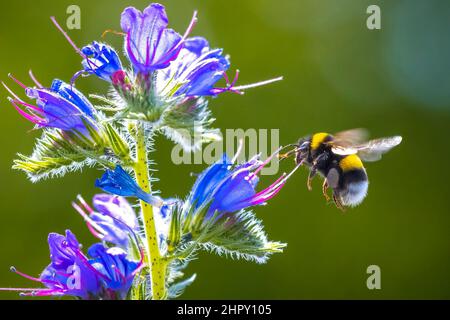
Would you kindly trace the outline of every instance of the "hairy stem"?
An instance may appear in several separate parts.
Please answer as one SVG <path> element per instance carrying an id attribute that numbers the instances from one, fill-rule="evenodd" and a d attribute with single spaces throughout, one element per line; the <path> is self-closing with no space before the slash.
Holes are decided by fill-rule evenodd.
<path id="1" fill-rule="evenodd" d="M 166 275 L 167 265 L 165 260 L 161 255 L 158 245 L 157 232 L 155 224 L 153 207 L 142 200 L 140 203 L 147 244 L 147 262 L 150 267 L 152 295 L 153 299 L 157 300 L 166 299 Z M 137 157 L 134 169 L 136 177 L 136 180 L 141 188 L 146 192 L 151 193 L 151 183 L 149 176 L 148 158 L 146 144 L 145 131 L 142 125 L 138 124 L 136 133 Z"/>

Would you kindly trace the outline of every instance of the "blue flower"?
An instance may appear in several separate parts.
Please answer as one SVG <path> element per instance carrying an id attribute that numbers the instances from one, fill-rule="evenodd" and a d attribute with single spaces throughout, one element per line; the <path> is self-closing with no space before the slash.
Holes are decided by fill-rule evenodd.
<path id="1" fill-rule="evenodd" d="M 68 229 L 65 236 L 54 233 L 49 234 L 48 240 L 51 262 L 43 271 L 39 278 L 35 278 L 22 273 L 13 268 L 11 270 L 31 280 L 42 283 L 46 288 L 12 289 L 10 290 L 21 291 L 23 295 L 46 296 L 68 295 L 86 299 L 98 296 L 101 290 L 100 283 L 96 269 L 91 266 L 87 258 L 83 254 L 80 249 L 80 245 L 73 234 Z"/>
<path id="2" fill-rule="evenodd" d="M 29 104 L 17 97 L 10 89 L 5 86 L 14 98 L 9 99 L 18 112 L 27 119 L 41 127 L 47 127 L 58 128 L 65 131 L 72 131 L 85 136 L 89 136 L 88 125 L 90 129 L 97 130 L 94 120 L 94 108 L 84 95 L 72 86 L 60 80 L 55 79 L 50 88 L 38 88 L 24 87 L 28 97 L 36 100 L 36 105 Z M 27 111 L 19 107 L 19 105 L 25 108 Z"/>
<path id="3" fill-rule="evenodd" d="M 142 256 L 139 262 L 128 260 L 126 251 L 117 247 L 107 248 L 102 244 L 95 244 L 88 250 L 89 258 L 81 252 L 80 245 L 73 233 L 67 230 L 65 236 L 54 233 L 49 234 L 48 239 L 51 263 L 44 270 L 38 279 L 18 271 L 14 268 L 11 270 L 24 277 L 43 284 L 46 288 L 6 288 L 1 290 L 21 291 L 22 295 L 43 296 L 59 296 L 64 295 L 78 297 L 84 299 L 124 299 L 126 296 L 134 277 L 143 265 Z"/>
<path id="4" fill-rule="evenodd" d="M 91 44 L 86 46 L 81 49 L 81 51 L 86 57 L 82 62 L 84 70 L 88 73 L 97 75 L 100 78 L 106 81 L 111 82 L 113 77 L 115 73 L 122 70 L 122 65 L 117 53 L 113 48 L 107 45 L 95 41 Z"/>
<path id="5" fill-rule="evenodd" d="M 257 205 L 263 204 L 277 194 L 285 184 L 287 180 L 298 167 L 297 167 L 289 174 L 284 174 L 268 187 L 258 192 L 256 190 L 259 179 L 258 174 L 262 169 L 273 157 L 273 155 L 263 162 L 256 157 L 242 164 L 238 165 L 233 164 L 225 154 L 222 159 L 212 165 L 199 175 L 193 187 L 187 203 L 187 208 L 192 207 L 196 210 L 205 206 L 208 206 L 206 217 L 208 219 L 216 214 L 218 219 L 226 213 L 238 212 L 243 209 Z"/>
<path id="6" fill-rule="evenodd" d="M 225 91 L 225 89 L 215 88 L 215 84 L 224 77 L 225 72 L 229 69 L 230 65 L 228 58 L 222 54 L 222 49 L 210 49 L 207 40 L 201 37 L 194 37 L 186 40 L 184 46 L 176 60 L 174 60 L 168 68 L 162 71 L 163 75 L 161 78 L 161 87 L 171 89 L 178 88 L 173 95 L 177 96 L 184 95 L 189 97 L 194 96 L 214 96 L 221 92 Z"/>
<path id="7" fill-rule="evenodd" d="M 93 235 L 102 240 L 116 245 L 122 248 L 130 249 L 130 240 L 134 241 L 139 228 L 135 212 L 125 198 L 117 196 L 105 194 L 96 194 L 93 199 L 93 203 L 94 209 L 89 206 L 81 196 L 77 196 L 80 204 L 74 203 L 72 205 L 83 217 Z"/>
<path id="8" fill-rule="evenodd" d="M 89 248 L 88 253 L 93 259 L 89 261 L 93 267 L 102 275 L 102 282 L 104 283 L 104 287 L 114 292 L 117 296 L 117 298 L 122 299 L 126 298 L 126 296 L 132 284 L 134 277 L 142 265 L 142 261 L 138 262 L 127 260 L 127 253 L 122 249 L 117 247 L 107 248 L 102 244 L 95 244 Z"/>
<path id="9" fill-rule="evenodd" d="M 114 171 L 110 170 L 106 170 L 104 174 L 101 178 L 96 180 L 95 186 L 100 188 L 106 192 L 121 196 L 128 197 L 135 197 L 154 206 L 160 207 L 164 204 L 161 199 L 143 191 L 138 185 L 134 179 L 119 165 L 117 165 Z"/>
<path id="10" fill-rule="evenodd" d="M 182 48 L 183 38 L 175 31 L 167 28 L 168 20 L 164 6 L 156 3 L 152 3 L 142 12 L 133 7 L 129 7 L 124 10 L 121 16 L 121 25 L 122 29 L 126 34 L 125 45 L 125 49 L 130 60 L 136 70 L 142 74 L 146 74 L 155 70 L 166 68 L 177 56 Z M 195 16 L 187 32 L 192 28 L 195 21 Z"/>

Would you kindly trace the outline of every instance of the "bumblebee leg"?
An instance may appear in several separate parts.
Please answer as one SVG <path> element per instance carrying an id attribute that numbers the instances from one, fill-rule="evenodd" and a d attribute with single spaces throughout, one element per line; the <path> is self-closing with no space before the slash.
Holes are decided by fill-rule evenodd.
<path id="1" fill-rule="evenodd" d="M 312 180 L 315 176 L 316 175 L 316 171 L 315 169 L 311 169 L 311 170 L 308 176 L 307 183 L 307 187 L 309 191 L 312 191 Z"/>
<path id="2" fill-rule="evenodd" d="M 331 201 L 330 200 L 330 197 L 328 196 L 328 192 L 327 192 L 329 187 L 328 183 L 329 182 L 325 179 L 323 183 L 322 190 L 324 196 L 327 202 Z"/>
<path id="3" fill-rule="evenodd" d="M 345 208 L 342 203 L 340 199 L 339 200 L 339 196 L 335 193 L 337 192 L 333 192 L 333 200 L 337 208 L 339 209 L 343 212 L 347 211 L 345 209 Z"/>

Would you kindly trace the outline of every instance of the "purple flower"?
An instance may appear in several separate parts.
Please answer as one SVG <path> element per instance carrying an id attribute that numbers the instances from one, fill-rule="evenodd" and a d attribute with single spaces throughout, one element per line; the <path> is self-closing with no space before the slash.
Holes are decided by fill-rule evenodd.
<path id="1" fill-rule="evenodd" d="M 138 228 L 138 223 L 135 212 L 131 206 L 125 198 L 117 196 L 113 196 L 108 194 L 98 194 L 93 197 L 93 203 L 94 207 L 99 213 L 110 216 L 115 219 L 125 224 L 129 227 L 134 230 Z"/>
<path id="2" fill-rule="evenodd" d="M 119 165 L 117 165 L 114 171 L 110 170 L 106 170 L 104 174 L 101 178 L 96 180 L 95 185 L 96 187 L 100 188 L 106 192 L 121 196 L 128 197 L 135 197 L 154 206 L 160 207 L 164 204 L 161 199 L 143 191 L 138 185 L 134 179 Z"/>
<path id="3" fill-rule="evenodd" d="M 127 258 L 127 253 L 122 249 L 117 247 L 107 248 L 102 244 L 95 244 L 89 248 L 88 253 L 93 259 L 90 262 L 92 266 L 102 275 L 102 282 L 104 283 L 104 287 L 106 288 L 120 299 L 125 299 L 135 276 L 142 266 L 142 261 L 139 262 L 131 261 Z"/>
<path id="4" fill-rule="evenodd" d="M 87 204 L 81 196 L 77 196 L 80 204 L 73 203 L 74 208 L 82 215 L 93 235 L 102 240 L 126 249 L 130 248 L 130 239 L 134 240 L 139 229 L 135 212 L 125 198 L 106 194 L 96 194 L 93 199 L 93 203 L 94 209 Z"/>
<path id="5" fill-rule="evenodd" d="M 54 233 L 49 234 L 48 239 L 51 263 L 44 270 L 38 279 L 18 271 L 14 268 L 11 270 L 24 277 L 43 284 L 46 288 L 4 288 L 0 290 L 19 291 L 24 295 L 41 296 L 57 296 L 64 295 L 78 297 L 84 299 L 121 299 L 125 298 L 134 277 L 143 265 L 143 259 L 137 262 L 129 260 L 125 251 L 117 247 L 107 248 L 100 244 L 93 245 L 89 250 L 90 260 L 81 252 L 80 245 L 73 234 L 68 229 L 65 236 Z"/>
<path id="6" fill-rule="evenodd" d="M 137 71 L 143 74 L 149 73 L 155 70 L 166 68 L 178 55 L 183 45 L 183 37 L 172 29 L 168 29 L 168 20 L 164 6 L 156 3 L 152 3 L 142 12 L 133 7 L 129 7 L 124 10 L 121 16 L 121 25 L 122 29 L 126 34 L 125 45 L 125 49 L 130 60 Z M 195 15 L 186 33 L 190 32 L 196 20 Z"/>
<path id="7" fill-rule="evenodd" d="M 36 106 L 25 102 L 16 95 L 5 85 L 4 86 L 14 98 L 9 98 L 10 102 L 22 116 L 41 127 L 45 127 L 58 128 L 65 131 L 72 131 L 85 136 L 89 136 L 87 125 L 90 129 L 97 130 L 94 121 L 94 108 L 84 95 L 72 86 L 60 80 L 57 79 L 52 82 L 51 88 L 42 88 L 44 87 L 35 88 L 27 87 L 16 80 L 25 90 L 28 97 L 36 100 Z M 19 107 L 19 105 L 25 108 L 25 110 Z"/>
<path id="8" fill-rule="evenodd" d="M 82 62 L 83 67 L 85 72 L 96 75 L 100 78 L 106 81 L 111 82 L 115 73 L 122 70 L 122 65 L 118 56 L 115 50 L 111 47 L 107 45 L 94 41 L 92 44 L 86 46 L 81 49 L 81 51 L 86 57 Z"/>
<path id="9" fill-rule="evenodd" d="M 268 187 L 258 192 L 256 190 L 259 178 L 258 174 L 262 169 L 273 157 L 276 153 L 270 157 L 266 161 L 262 162 L 256 157 L 243 164 L 234 165 L 225 154 L 220 160 L 208 168 L 197 178 L 188 201 L 189 206 L 194 206 L 194 211 L 205 206 L 208 206 L 206 218 L 210 218 L 215 214 L 219 217 L 226 213 L 233 213 L 252 206 L 263 204 L 277 194 L 285 184 L 287 180 L 298 167 L 297 167 L 289 174 L 284 174 Z"/>
<path id="10" fill-rule="evenodd" d="M 163 75 L 161 79 L 160 87 L 171 89 L 178 87 L 174 94 L 176 96 L 184 95 L 189 97 L 194 96 L 214 96 L 226 90 L 214 87 L 217 82 L 223 78 L 230 65 L 227 57 L 222 54 L 222 49 L 210 49 L 207 40 L 201 37 L 194 37 L 186 40 L 184 46 L 176 60 L 174 60 L 168 68 L 162 71 Z"/>
<path id="11" fill-rule="evenodd" d="M 21 291 L 23 295 L 46 296 L 68 295 L 86 299 L 98 296 L 101 288 L 97 270 L 91 266 L 87 258 L 83 254 L 80 249 L 80 245 L 73 234 L 68 229 L 65 236 L 54 233 L 49 234 L 48 240 L 51 262 L 43 271 L 39 278 L 35 278 L 22 273 L 13 268 L 13 271 L 31 280 L 42 283 L 46 288 L 12 289 L 10 290 Z"/>

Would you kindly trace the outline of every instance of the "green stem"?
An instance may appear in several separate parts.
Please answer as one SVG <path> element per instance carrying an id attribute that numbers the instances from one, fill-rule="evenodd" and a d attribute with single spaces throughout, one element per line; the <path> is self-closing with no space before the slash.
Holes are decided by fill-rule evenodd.
<path id="1" fill-rule="evenodd" d="M 155 224 L 153 207 L 149 204 L 143 201 L 140 201 L 142 215 L 144 226 L 147 245 L 147 262 L 150 267 L 152 296 L 154 300 L 166 299 L 166 280 L 167 262 L 161 255 L 158 245 L 157 231 Z M 151 193 L 151 183 L 149 176 L 148 158 L 144 128 L 138 124 L 136 134 L 137 156 L 136 162 L 134 168 L 136 180 L 141 188 L 146 192 Z"/>

